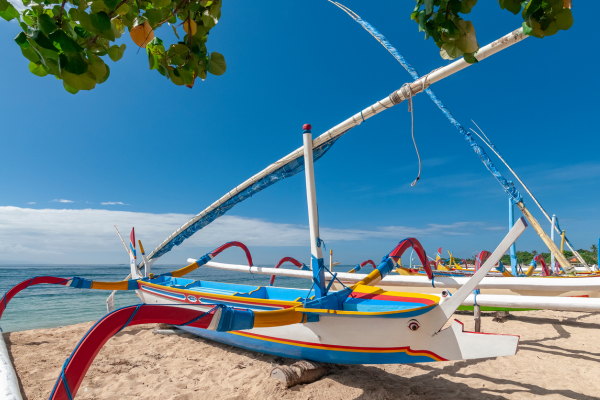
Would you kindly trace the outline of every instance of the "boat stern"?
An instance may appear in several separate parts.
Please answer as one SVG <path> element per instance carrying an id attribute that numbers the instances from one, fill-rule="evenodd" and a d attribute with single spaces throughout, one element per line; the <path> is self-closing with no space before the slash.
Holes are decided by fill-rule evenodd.
<path id="1" fill-rule="evenodd" d="M 513 335 L 495 334 L 464 331 L 464 326 L 460 321 L 454 320 L 451 326 L 438 332 L 433 338 L 437 343 L 434 347 L 440 347 L 436 353 L 447 360 L 456 360 L 473 359 L 490 358 L 515 355 L 518 349 L 519 336 Z"/>

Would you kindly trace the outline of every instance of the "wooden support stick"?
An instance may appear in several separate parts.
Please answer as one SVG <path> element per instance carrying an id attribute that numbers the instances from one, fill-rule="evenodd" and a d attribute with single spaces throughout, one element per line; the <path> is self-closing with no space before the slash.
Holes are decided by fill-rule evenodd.
<path id="1" fill-rule="evenodd" d="M 474 316 L 475 326 L 474 331 L 477 332 L 481 332 L 481 309 L 479 305 L 475 305 L 474 308 Z"/>
<path id="2" fill-rule="evenodd" d="M 287 388 L 300 384 L 313 382 L 330 373 L 333 369 L 333 365 L 304 360 L 301 360 L 289 366 L 282 365 L 274 368 L 271 372 L 270 376 L 281 381 Z"/>
<path id="3" fill-rule="evenodd" d="M 521 201 L 517 203 L 517 205 L 525 217 L 549 249 L 565 272 L 567 274 L 574 275 L 575 271 L 574 267 L 570 264 L 562 252 L 558 248 L 555 243 L 551 240 L 541 227 L 537 220 L 533 216 Z"/>

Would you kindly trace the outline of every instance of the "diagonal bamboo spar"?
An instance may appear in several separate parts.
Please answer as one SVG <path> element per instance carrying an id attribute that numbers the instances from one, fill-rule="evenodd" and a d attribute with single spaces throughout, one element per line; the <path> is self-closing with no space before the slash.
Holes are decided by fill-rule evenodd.
<path id="1" fill-rule="evenodd" d="M 405 86 L 404 89 L 409 88 L 411 93 L 402 88 L 394 91 L 388 96 L 357 113 L 319 136 L 313 140 L 313 149 L 326 142 L 339 137 L 352 128 L 359 125 L 364 121 L 388 109 L 425 90 L 431 85 L 470 66 L 463 58 L 445 66 L 437 69 Z M 303 146 L 294 151 L 253 176 L 226 194 L 171 235 L 149 254 L 148 259 L 158 258 L 157 253 L 197 221 L 239 193 L 282 166 L 303 155 Z M 477 59 L 480 61 L 521 41 L 527 37 L 520 28 L 481 48 L 477 54 Z"/>
<path id="2" fill-rule="evenodd" d="M 530 196 L 547 219 L 552 223 L 552 219 L 549 215 L 545 210 L 537 199 L 523 182 L 513 169 L 510 166 L 500 153 L 494 144 L 490 141 L 483 138 L 476 132 L 471 128 L 471 129 L 496 155 L 505 165 L 519 182 L 525 190 Z M 588 265 L 579 253 L 579 252 L 575 250 L 568 239 L 566 239 L 566 243 L 570 250 L 573 252 L 580 262 L 586 268 L 588 272 L 593 272 Z M 553 229 L 560 234 L 562 234 L 557 225 L 553 225 Z M 479 126 L 475 124 L 480 130 L 484 135 L 487 138 Z"/>
<path id="3" fill-rule="evenodd" d="M 452 74 L 452 67 L 462 69 L 468 65 L 464 59 L 455 62 L 446 67 L 434 71 L 420 78 L 415 70 L 382 35 L 350 9 L 340 3 L 330 0 L 329 1 L 344 11 L 384 46 L 411 75 L 416 80 L 413 84 L 421 82 L 422 88 L 430 97 L 470 144 L 484 164 L 513 199 L 539 236 L 553 254 L 563 269 L 567 274 L 575 274 L 575 269 L 541 227 L 539 223 L 528 210 L 523 203 L 521 196 L 515 188 L 510 185 L 489 159 L 483 150 L 461 124 L 456 121 L 448 109 L 444 106 L 431 89 L 426 89 L 425 84 L 432 83 Z M 479 50 L 476 55 L 478 62 L 498 51 L 522 40 L 528 36 L 523 33 L 522 27 L 513 32 Z M 439 70 L 440 74 L 436 75 Z"/>

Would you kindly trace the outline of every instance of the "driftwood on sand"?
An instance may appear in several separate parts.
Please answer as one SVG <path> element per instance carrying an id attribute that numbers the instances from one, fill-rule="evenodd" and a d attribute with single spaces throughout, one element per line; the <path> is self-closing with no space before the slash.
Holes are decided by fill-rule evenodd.
<path id="1" fill-rule="evenodd" d="M 271 372 L 270 376 L 284 383 L 287 388 L 300 384 L 311 383 L 319 379 L 335 370 L 335 365 L 315 362 L 305 360 L 301 360 L 289 366 L 281 365 L 274 367 Z"/>

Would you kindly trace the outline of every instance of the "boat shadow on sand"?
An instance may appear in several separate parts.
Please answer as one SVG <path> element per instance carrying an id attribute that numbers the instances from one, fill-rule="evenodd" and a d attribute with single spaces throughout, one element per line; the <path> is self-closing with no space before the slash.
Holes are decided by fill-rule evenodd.
<path id="1" fill-rule="evenodd" d="M 454 362 L 439 368 L 444 364 L 435 363 L 373 366 L 369 365 L 336 365 L 330 374 L 318 381 L 289 388 L 287 391 L 300 393 L 306 387 L 317 385 L 316 390 L 330 390 L 335 388 L 329 380 L 341 385 L 362 390 L 362 394 L 352 398 L 356 400 L 366 400 L 398 398 L 423 399 L 453 398 L 470 399 L 505 399 L 507 395 L 517 396 L 521 393 L 525 395 L 544 396 L 557 395 L 579 400 L 592 400 L 597 398 L 566 389 L 562 390 L 547 389 L 538 385 L 463 371 L 467 367 L 483 363 L 492 359 L 469 360 Z M 269 355 L 235 347 L 197 337 L 190 334 L 184 334 L 180 337 L 200 342 L 208 346 L 252 359 L 259 362 L 267 362 L 273 367 L 280 365 L 291 365 L 298 360 Z M 460 379 L 477 379 L 484 382 L 482 387 L 473 387 L 468 383 L 457 382 L 447 379 L 444 374 Z M 525 341 L 530 345 L 544 341 L 544 339 L 537 341 L 533 340 Z M 563 352 L 559 356 L 568 356 L 565 352 L 570 350 L 562 348 Z M 417 376 L 406 377 L 416 373 L 421 373 Z"/>
<path id="2" fill-rule="evenodd" d="M 370 365 L 336 365 L 329 375 L 313 383 L 300 385 L 286 389 L 293 398 L 296 392 L 300 398 L 305 395 L 305 391 L 313 386 L 313 390 L 324 391 L 334 390 L 337 385 L 361 390 L 363 392 L 355 397 L 345 397 L 361 400 L 400 398 L 421 399 L 453 398 L 470 399 L 504 399 L 508 396 L 563 396 L 570 399 L 591 400 L 597 398 L 567 389 L 563 390 L 546 389 L 542 386 L 473 372 L 466 368 L 495 359 L 463 360 L 446 364 L 434 363 L 374 366 Z M 556 356 L 583 358 L 587 360 L 600 361 L 600 354 L 568 349 L 543 343 L 548 340 L 565 339 L 571 335 L 554 319 L 541 318 L 556 329 L 558 336 L 536 340 L 522 340 L 520 346 L 521 350 L 541 352 Z M 217 350 L 230 353 L 272 366 L 293 364 L 296 360 L 260 353 L 208 340 L 187 333 L 178 335 L 184 341 L 190 340 Z M 575 318 L 560 321 L 561 324 L 596 329 L 598 324 L 583 324 Z M 114 337 L 136 335 L 150 327 L 142 327 L 121 332 Z M 10 333 L 6 333 L 5 339 L 10 359 L 14 364 Z M 540 323 L 538 318 L 518 317 L 521 322 Z M 25 394 L 20 377 L 18 377 L 19 387 L 24 400 L 30 399 Z M 24 345 L 36 346 L 45 342 L 31 342 Z M 470 380 L 465 383 L 449 380 L 447 375 L 456 380 Z M 474 387 L 473 380 L 478 380 L 476 385 L 481 387 Z"/>

